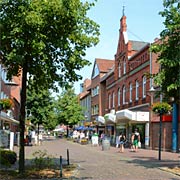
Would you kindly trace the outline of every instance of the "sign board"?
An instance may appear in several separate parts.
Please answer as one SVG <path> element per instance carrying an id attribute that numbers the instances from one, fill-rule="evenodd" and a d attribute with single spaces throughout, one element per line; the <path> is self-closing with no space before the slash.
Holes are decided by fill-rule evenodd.
<path id="1" fill-rule="evenodd" d="M 0 130 L 0 147 L 7 148 L 8 148 L 9 142 L 9 131 L 5 130 Z"/>

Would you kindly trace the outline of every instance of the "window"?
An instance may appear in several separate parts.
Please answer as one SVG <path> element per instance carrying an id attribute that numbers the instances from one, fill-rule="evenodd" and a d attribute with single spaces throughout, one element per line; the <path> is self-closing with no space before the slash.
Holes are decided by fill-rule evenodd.
<path id="1" fill-rule="evenodd" d="M 129 88 L 129 102 L 132 102 L 132 83 L 130 83 Z"/>
<path id="2" fill-rule="evenodd" d="M 114 109 L 115 105 L 115 93 L 113 91 L 112 98 L 112 106 Z"/>
<path id="3" fill-rule="evenodd" d="M 121 103 L 120 99 L 121 101 L 121 92 L 119 87 L 118 89 L 118 105 L 119 107 Z"/>
<path id="4" fill-rule="evenodd" d="M 99 106 L 98 105 L 94 105 L 93 107 L 92 105 L 92 115 L 98 114 L 99 112 Z"/>
<path id="5" fill-rule="evenodd" d="M 96 87 L 92 89 L 92 97 L 98 95 L 99 93 L 99 86 L 96 86 Z"/>
<path id="6" fill-rule="evenodd" d="M 140 99 L 139 98 L 139 83 L 136 79 L 136 100 Z"/>
<path id="7" fill-rule="evenodd" d="M 93 72 L 93 77 L 92 75 L 93 78 L 97 76 L 98 74 L 99 76 L 99 70 L 97 64 L 95 64 Z"/>
<path id="8" fill-rule="evenodd" d="M 124 57 L 123 64 L 123 74 L 126 74 L 126 59 Z"/>
<path id="9" fill-rule="evenodd" d="M 108 98 L 109 106 L 109 110 L 111 107 L 111 94 L 109 94 Z"/>
<path id="10" fill-rule="evenodd" d="M 124 85 L 123 88 L 123 104 L 126 104 L 126 89 Z"/>
<path id="11" fill-rule="evenodd" d="M 143 76 L 143 98 L 147 97 L 146 96 L 146 76 Z"/>
<path id="12" fill-rule="evenodd" d="M 121 65 L 119 61 L 118 68 L 118 76 L 120 79 L 121 75 Z"/>

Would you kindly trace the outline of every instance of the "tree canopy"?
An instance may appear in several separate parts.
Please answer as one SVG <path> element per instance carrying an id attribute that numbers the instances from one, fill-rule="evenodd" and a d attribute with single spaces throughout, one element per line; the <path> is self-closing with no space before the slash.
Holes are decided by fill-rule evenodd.
<path id="1" fill-rule="evenodd" d="M 62 92 L 60 96 L 58 96 L 56 108 L 57 118 L 59 123 L 62 123 L 66 125 L 74 125 L 78 123 L 80 121 L 84 120 L 83 109 L 80 105 L 78 100 L 78 96 L 75 93 L 73 88 L 68 88 L 68 89 Z"/>
<path id="2" fill-rule="evenodd" d="M 94 21 L 87 17 L 87 11 L 95 4 L 86 2 L 84 3 L 79 0 L 53 0 L 49 1 L 45 0 L 0 0 L 0 17 L 1 45 L 2 61 L 9 71 L 8 72 L 10 78 L 13 75 L 17 75 L 20 69 L 25 63 L 27 66 L 27 72 L 33 76 L 38 85 L 45 84 L 52 87 L 55 80 L 61 85 L 65 85 L 67 81 L 77 81 L 81 76 L 75 73 L 79 70 L 90 63 L 88 60 L 84 59 L 86 49 L 98 43 L 99 27 Z"/>
<path id="3" fill-rule="evenodd" d="M 27 97 L 26 106 L 27 110 L 30 110 L 31 116 L 30 118 L 32 123 L 35 125 L 43 125 L 44 128 L 48 130 L 53 130 L 56 126 L 58 124 L 55 112 L 55 98 L 50 95 L 50 91 L 48 89 L 42 88 L 38 88 L 38 91 L 32 84 L 32 80 L 31 82 L 28 86 L 27 93 Z"/>
<path id="4" fill-rule="evenodd" d="M 165 25 L 165 29 L 160 33 L 160 39 L 159 43 L 155 43 L 152 48 L 152 49 L 155 53 L 159 53 L 158 62 L 161 66 L 161 68 L 160 72 L 156 75 L 154 79 L 155 83 L 161 87 L 162 92 L 165 96 L 166 98 L 173 97 L 174 97 L 175 101 L 179 103 L 180 103 L 180 4 L 179 0 L 164 0 L 164 11 L 160 12 L 160 15 L 165 18 L 164 25 Z"/>

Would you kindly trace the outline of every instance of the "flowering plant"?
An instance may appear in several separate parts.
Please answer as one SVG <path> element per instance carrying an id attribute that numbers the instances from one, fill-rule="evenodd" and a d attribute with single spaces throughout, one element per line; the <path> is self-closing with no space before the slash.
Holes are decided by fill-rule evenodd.
<path id="1" fill-rule="evenodd" d="M 10 109 L 13 105 L 13 101 L 11 99 L 5 98 L 7 99 L 0 99 L 0 104 L 1 110 L 5 110 Z"/>
<path id="2" fill-rule="evenodd" d="M 168 103 L 164 102 L 160 103 L 162 102 L 156 102 L 158 103 L 154 103 L 152 107 L 152 111 L 155 113 L 159 113 L 166 114 L 172 110 L 171 104 L 170 106 Z"/>

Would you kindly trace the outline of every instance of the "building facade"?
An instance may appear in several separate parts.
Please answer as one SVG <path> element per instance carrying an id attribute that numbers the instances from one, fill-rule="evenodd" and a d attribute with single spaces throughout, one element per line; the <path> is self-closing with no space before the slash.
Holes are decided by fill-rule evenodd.
<path id="1" fill-rule="evenodd" d="M 128 39 L 126 19 L 126 16 L 123 15 L 120 21 L 119 39 L 114 60 L 95 59 L 91 80 L 91 102 L 91 113 L 92 111 L 91 121 L 96 123 L 96 131 L 100 134 L 104 131 L 111 139 L 112 144 L 115 144 L 115 140 L 121 131 L 126 135 L 127 139 L 130 140 L 132 132 L 137 128 L 141 135 L 141 142 L 143 147 L 147 148 L 158 149 L 159 123 L 159 116 L 152 113 L 151 108 L 153 102 L 160 101 L 159 97 L 152 96 L 149 90 L 154 86 L 153 79 L 148 75 L 158 73 L 160 66 L 156 62 L 158 55 L 151 52 L 150 50 L 151 44 L 147 42 L 134 41 Z M 172 119 L 164 115 L 162 126 L 162 149 L 170 150 L 172 145 Z"/>

